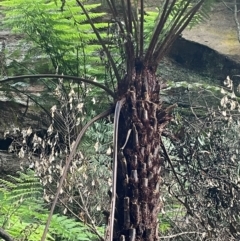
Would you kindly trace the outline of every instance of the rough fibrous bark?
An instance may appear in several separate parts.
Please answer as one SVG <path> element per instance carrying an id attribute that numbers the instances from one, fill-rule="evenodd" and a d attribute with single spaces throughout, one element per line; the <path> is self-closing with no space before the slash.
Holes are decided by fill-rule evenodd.
<path id="1" fill-rule="evenodd" d="M 114 240 L 157 240 L 158 226 L 158 214 L 162 204 L 160 198 L 161 170 L 163 166 L 164 158 L 161 154 L 160 148 L 161 144 L 161 133 L 165 126 L 171 118 L 169 114 L 163 110 L 159 97 L 160 91 L 160 82 L 150 68 L 137 69 L 138 72 L 133 77 L 131 81 L 130 88 L 125 95 L 126 102 L 122 109 L 122 114 L 120 118 L 119 137 L 119 147 L 123 146 L 126 140 L 128 129 L 132 130 L 131 134 L 124 149 L 119 148 L 118 163 L 117 196 L 114 236 Z"/>

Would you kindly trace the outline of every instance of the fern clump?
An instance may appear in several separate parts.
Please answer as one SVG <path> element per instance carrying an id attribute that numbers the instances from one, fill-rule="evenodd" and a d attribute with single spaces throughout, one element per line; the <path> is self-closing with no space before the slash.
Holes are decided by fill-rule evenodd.
<path id="1" fill-rule="evenodd" d="M 26 201 L 27 199 L 31 199 L 33 197 L 37 197 L 35 198 L 42 196 L 42 188 L 39 182 L 39 178 L 38 178 L 34 175 L 32 171 L 29 171 L 26 173 L 19 172 L 19 177 L 8 175 L 9 181 L 7 180 L 0 179 L 0 191 L 2 191 L 6 194 L 7 192 L 8 198 L 9 200 L 13 200 L 14 201 L 18 200 L 23 199 Z"/>
<path id="2" fill-rule="evenodd" d="M 63 7 L 53 1 L 35 0 L 37 1 L 25 0 L 9 1 L 5 0 L 0 3 L 4 8 L 5 17 L 3 23 L 5 27 L 9 28 L 15 33 L 23 35 L 24 40 L 28 42 L 27 52 L 30 52 L 33 57 L 35 52 L 36 56 L 35 59 L 44 58 L 50 59 L 52 66 L 54 72 L 56 70 L 60 73 L 68 74 L 76 76 L 90 76 L 98 74 L 95 68 L 91 67 L 93 63 L 96 64 L 99 60 L 100 45 L 96 44 L 96 37 L 87 21 L 86 17 L 81 11 L 75 0 L 66 1 Z M 86 4 L 85 7 L 90 13 L 91 19 L 97 19 L 105 15 L 105 13 L 98 13 L 91 11 L 97 8 L 101 4 Z M 100 22 L 95 24 L 96 28 L 100 29 L 108 27 L 106 23 Z"/>
<path id="3" fill-rule="evenodd" d="M 43 200 L 42 196 L 43 190 L 40 183 L 39 178 L 35 175 L 33 171 L 29 171 L 26 173 L 19 173 L 19 177 L 7 176 L 8 180 L 0 179 L 0 226 L 11 236 L 17 240 L 26 240 L 33 241 L 40 240 L 43 232 L 48 215 L 48 210 Z M 60 240 L 88 241 L 97 239 L 96 235 L 90 232 L 89 228 L 84 224 L 66 216 L 55 214 L 53 217 L 49 232 L 46 240 L 51 241 L 62 239 Z"/>

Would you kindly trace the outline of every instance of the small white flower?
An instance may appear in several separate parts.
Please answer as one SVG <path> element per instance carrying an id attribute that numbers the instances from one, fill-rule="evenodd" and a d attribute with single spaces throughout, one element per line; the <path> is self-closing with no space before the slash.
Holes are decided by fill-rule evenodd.
<path id="1" fill-rule="evenodd" d="M 53 107 L 52 105 L 51 111 L 54 112 L 57 110 L 57 106 L 55 104 Z"/>
<path id="2" fill-rule="evenodd" d="M 54 133 L 53 132 L 53 125 L 51 124 L 48 129 L 47 132 L 50 134 Z"/>
<path id="3" fill-rule="evenodd" d="M 78 111 L 81 112 L 82 112 L 83 106 L 84 106 L 83 103 L 79 103 L 77 106 Z"/>
<path id="4" fill-rule="evenodd" d="M 236 98 L 236 97 L 234 90 L 231 94 L 231 98 Z"/>
<path id="5" fill-rule="evenodd" d="M 74 93 L 74 89 L 71 89 L 69 94 L 69 98 L 70 97 L 74 96 L 75 92 Z"/>
<path id="6" fill-rule="evenodd" d="M 109 147 L 106 152 L 107 155 L 110 155 L 111 153 L 112 152 L 110 147 Z"/>
<path id="7" fill-rule="evenodd" d="M 96 142 L 94 146 L 96 152 L 97 150 L 98 152 L 99 146 L 99 142 Z"/>
<path id="8" fill-rule="evenodd" d="M 25 153 L 23 149 L 23 147 L 21 147 L 19 154 L 18 152 L 19 158 L 24 158 Z"/>
<path id="9" fill-rule="evenodd" d="M 101 210 L 101 206 L 97 206 L 96 210 L 99 211 Z"/>

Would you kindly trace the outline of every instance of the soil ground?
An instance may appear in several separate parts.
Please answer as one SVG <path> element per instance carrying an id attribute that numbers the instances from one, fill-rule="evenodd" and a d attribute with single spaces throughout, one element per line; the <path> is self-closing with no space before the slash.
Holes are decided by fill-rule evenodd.
<path id="1" fill-rule="evenodd" d="M 236 61 L 240 62 L 240 44 L 238 40 L 237 29 L 234 19 L 233 12 L 228 8 L 221 2 L 216 4 L 212 8 L 210 14 L 209 12 L 210 19 L 203 23 L 199 24 L 190 30 L 188 29 L 183 32 L 183 37 L 190 40 L 206 45 L 211 48 L 223 54 L 227 55 Z M 228 5 L 231 9 L 234 5 Z M 240 22 L 240 13 L 238 13 L 239 17 Z"/>

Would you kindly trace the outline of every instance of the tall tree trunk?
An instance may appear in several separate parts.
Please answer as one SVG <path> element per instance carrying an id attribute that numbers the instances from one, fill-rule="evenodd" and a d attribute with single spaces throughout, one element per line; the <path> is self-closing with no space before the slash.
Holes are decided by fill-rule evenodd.
<path id="1" fill-rule="evenodd" d="M 159 98 L 160 98 L 161 81 L 156 77 L 156 70 L 159 63 L 179 35 L 186 27 L 202 5 L 204 0 L 195 1 L 191 0 L 170 0 L 163 1 L 151 39 L 148 44 L 144 31 L 144 0 L 136 1 L 140 3 L 140 14 L 134 14 L 133 8 L 131 0 L 122 0 L 121 3 L 122 12 L 117 11 L 115 0 L 107 0 L 108 4 L 113 14 L 113 18 L 118 27 L 118 48 L 123 48 L 124 56 L 120 54 L 126 66 L 126 76 L 122 79 L 118 70 L 119 64 L 116 64 L 112 54 L 105 44 L 81 2 L 77 0 L 78 3 L 87 17 L 107 57 L 118 84 L 118 90 L 116 95 L 121 101 L 117 102 L 115 113 L 114 128 L 114 147 L 118 146 L 116 194 L 115 191 L 115 181 L 113 177 L 113 186 L 112 209 L 110 215 L 109 237 L 111 241 L 113 236 L 113 240 L 132 241 L 140 241 L 145 240 L 150 241 L 154 241 L 158 240 L 158 214 L 162 204 L 160 201 L 160 186 L 162 179 L 162 175 L 161 170 L 165 161 L 160 149 L 162 132 L 171 118 L 169 111 L 171 108 L 164 109 Z M 120 106 L 124 102 L 121 113 L 119 123 L 118 120 Z M 117 141 L 116 140 L 116 133 L 119 126 L 119 131 Z M 123 14 L 123 21 L 119 21 L 121 14 Z M 113 225 L 113 219 L 114 209 L 116 211 L 114 216 L 115 220 Z M 114 148 L 114 159 L 116 159 L 116 151 Z M 130 136 L 128 137 L 129 130 L 131 130 Z M 108 237 L 108 229 L 105 236 Z M 148 48 L 144 47 L 147 42 Z"/>
<path id="2" fill-rule="evenodd" d="M 160 198 L 161 170 L 163 166 L 164 158 L 161 154 L 160 148 L 161 144 L 161 134 L 164 127 L 170 119 L 170 115 L 163 110 L 159 97 L 161 84 L 155 73 L 151 68 L 145 67 L 141 64 L 136 67 L 137 73 L 133 74 L 131 80 L 122 81 L 119 90 L 126 89 L 125 82 L 129 83 L 129 89 L 126 93 L 126 101 L 121 112 L 118 137 L 119 136 L 118 164 L 117 187 L 117 195 L 115 219 L 114 230 L 114 240 L 146 240 L 150 241 L 158 239 L 158 215 L 162 205 Z M 132 129 L 131 134 L 127 139 L 127 132 Z M 126 144 L 125 148 L 121 148 Z"/>

